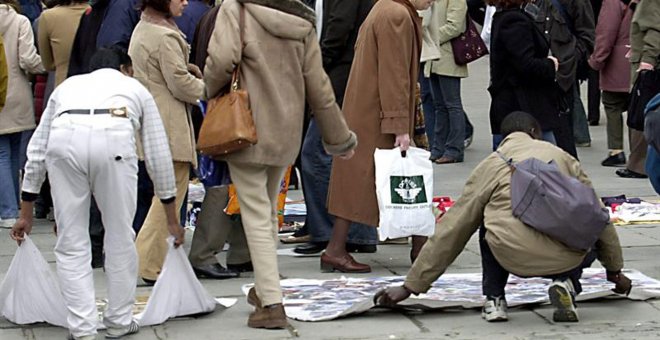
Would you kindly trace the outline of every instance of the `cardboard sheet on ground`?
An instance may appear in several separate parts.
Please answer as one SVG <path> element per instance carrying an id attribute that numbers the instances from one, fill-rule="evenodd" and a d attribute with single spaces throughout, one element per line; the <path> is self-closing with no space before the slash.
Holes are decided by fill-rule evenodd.
<path id="1" fill-rule="evenodd" d="M 385 287 L 403 284 L 404 276 L 380 277 L 366 279 L 348 278 L 328 280 L 289 279 L 281 281 L 284 297 L 284 303 L 287 315 L 291 318 L 302 321 L 325 321 L 364 312 L 374 307 L 373 300 L 374 294 Z M 481 308 L 483 301 L 481 286 L 481 274 L 446 274 L 433 284 L 428 293 L 406 299 L 401 305 L 419 309 Z M 523 279 L 511 275 L 506 289 L 507 301 L 510 307 L 548 302 L 547 289 L 552 280 L 539 278 Z M 613 284 L 606 281 L 604 269 L 589 268 L 585 270 L 582 280 L 583 293 L 578 296 L 578 301 L 582 301 L 612 296 L 621 296 L 612 292 Z M 625 270 L 626 275 L 633 281 L 633 290 L 627 298 L 634 300 L 643 300 L 660 297 L 660 282 L 635 270 Z M 246 285 L 243 288 L 245 295 L 252 285 Z"/>

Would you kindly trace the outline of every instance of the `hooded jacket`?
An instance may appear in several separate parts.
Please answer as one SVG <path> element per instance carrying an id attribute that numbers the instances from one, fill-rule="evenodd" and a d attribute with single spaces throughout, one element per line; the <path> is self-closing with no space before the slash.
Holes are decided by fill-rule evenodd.
<path id="1" fill-rule="evenodd" d="M 228 161 L 271 166 L 287 166 L 293 164 L 300 149 L 303 128 L 305 100 L 309 103 L 321 130 L 325 148 L 330 154 L 342 154 L 354 148 L 357 142 L 355 135 L 349 131 L 343 116 L 336 103 L 331 84 L 323 68 L 320 47 L 314 26 L 315 16 L 311 9 L 298 0 L 225 0 L 222 5 L 216 20 L 216 24 L 208 49 L 209 54 L 204 72 L 207 97 L 216 97 L 231 80 L 234 67 L 241 62 L 240 85 L 247 90 L 258 137 L 257 144 L 224 157 Z M 241 6 L 245 9 L 244 40 L 241 45 L 239 25 Z"/>
<path id="2" fill-rule="evenodd" d="M 4 49 L 8 73 L 6 100 L 4 107 L 0 111 L 0 134 L 6 134 L 24 131 L 35 128 L 35 123 L 31 89 L 26 72 L 33 73 L 43 73 L 44 69 L 34 43 L 34 37 L 28 17 L 19 14 L 10 6 L 2 4 L 0 8 L 0 34 L 4 41 Z"/>

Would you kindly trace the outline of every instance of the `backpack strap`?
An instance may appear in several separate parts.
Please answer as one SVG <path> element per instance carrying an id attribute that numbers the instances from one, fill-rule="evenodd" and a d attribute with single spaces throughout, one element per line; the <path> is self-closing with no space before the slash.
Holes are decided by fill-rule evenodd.
<path id="1" fill-rule="evenodd" d="M 515 166 L 513 163 L 512 157 L 507 159 L 500 151 L 495 151 L 500 158 L 507 164 L 512 171 L 512 172 L 515 171 Z"/>

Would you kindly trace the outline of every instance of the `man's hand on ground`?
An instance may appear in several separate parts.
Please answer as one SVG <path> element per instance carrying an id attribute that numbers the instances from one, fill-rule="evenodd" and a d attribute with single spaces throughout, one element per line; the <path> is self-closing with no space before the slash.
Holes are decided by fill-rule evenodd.
<path id="1" fill-rule="evenodd" d="M 377 305 L 392 307 L 396 305 L 397 303 L 406 299 L 411 295 L 411 292 L 403 286 L 398 286 L 394 287 L 390 287 L 380 291 L 375 295 L 374 299 L 374 303 Z"/>
<path id="2" fill-rule="evenodd" d="M 625 294 L 626 296 L 630 294 L 632 287 L 632 283 L 630 279 L 626 277 L 623 273 L 619 272 L 611 272 L 607 271 L 607 280 L 615 284 L 614 292 L 618 294 Z"/>

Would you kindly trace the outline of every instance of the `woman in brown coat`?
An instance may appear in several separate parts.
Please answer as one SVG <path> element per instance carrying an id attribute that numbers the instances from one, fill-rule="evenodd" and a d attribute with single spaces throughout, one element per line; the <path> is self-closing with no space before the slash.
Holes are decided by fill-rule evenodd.
<path id="1" fill-rule="evenodd" d="M 142 0 L 142 11 L 141 20 L 134 30 L 128 52 L 132 59 L 135 76 L 149 91 L 153 96 L 167 133 L 169 146 L 172 154 L 177 188 L 176 200 L 177 212 L 184 202 L 184 197 L 188 187 L 189 174 L 191 166 L 196 166 L 195 144 L 189 107 L 203 96 L 204 85 L 200 71 L 195 65 L 188 65 L 189 47 L 183 35 L 174 22 L 173 17 L 181 16 L 188 0 Z M 136 240 L 136 244 L 139 257 L 139 274 L 146 283 L 153 283 L 157 278 L 161 270 L 167 250 L 166 239 L 168 235 L 167 220 L 163 203 L 155 196 L 146 218 Z"/>
<path id="2" fill-rule="evenodd" d="M 338 270 L 344 272 L 371 272 L 370 266 L 356 262 L 346 251 L 345 245 L 350 224 L 354 222 L 375 226 L 379 225 L 379 213 L 375 189 L 375 170 L 373 156 L 375 149 L 398 147 L 404 152 L 408 149 L 414 126 L 414 109 L 416 82 L 418 74 L 421 46 L 421 20 L 416 11 L 428 8 L 433 0 L 380 0 L 375 5 L 361 27 L 355 48 L 356 52 L 348 82 L 343 109 L 349 128 L 357 133 L 359 143 L 354 157 L 349 160 L 334 158 L 328 197 L 329 213 L 336 217 L 332 237 L 321 259 L 322 270 Z"/>

